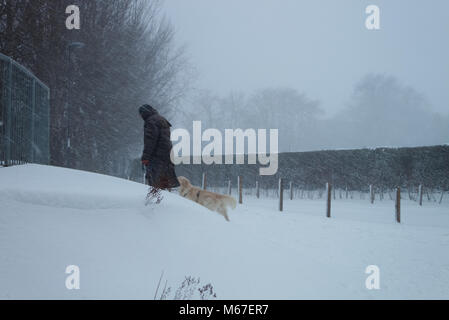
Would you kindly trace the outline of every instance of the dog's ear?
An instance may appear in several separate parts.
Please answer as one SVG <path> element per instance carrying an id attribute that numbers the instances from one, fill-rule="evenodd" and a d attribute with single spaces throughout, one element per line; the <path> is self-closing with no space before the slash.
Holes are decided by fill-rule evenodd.
<path id="1" fill-rule="evenodd" d="M 181 176 L 177 178 L 179 179 L 178 180 L 181 185 L 182 186 L 184 187 L 188 185 L 188 181 L 185 177 Z"/>

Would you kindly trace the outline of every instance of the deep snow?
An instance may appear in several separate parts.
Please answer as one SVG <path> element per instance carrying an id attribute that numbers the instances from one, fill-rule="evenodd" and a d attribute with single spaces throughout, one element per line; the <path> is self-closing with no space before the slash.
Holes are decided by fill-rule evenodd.
<path id="1" fill-rule="evenodd" d="M 277 212 L 277 199 L 244 198 L 244 204 L 230 212 L 231 223 L 227 223 L 221 216 L 173 194 L 164 193 L 165 200 L 155 208 L 143 206 L 147 188 L 140 184 L 107 176 L 60 168 L 35 165 L 0 168 L 0 299 L 28 298 L 95 299 L 123 298 L 152 299 L 162 272 L 175 291 L 185 276 L 200 277 L 202 283 L 212 283 L 219 299 L 245 299 L 374 298 L 449 298 L 449 203 L 446 198 L 442 205 L 426 202 L 419 208 L 415 202 L 403 201 L 402 225 L 394 222 L 394 205 L 391 200 L 377 201 L 372 205 L 366 200 L 337 200 L 333 202 L 333 218 L 325 219 L 325 204 L 323 200 L 285 200 L 283 213 Z M 65 268 L 69 265 L 79 265 L 81 273 L 81 290 L 67 290 Z M 365 267 L 376 264 L 380 269 L 380 290 L 367 290 L 365 286 Z"/>

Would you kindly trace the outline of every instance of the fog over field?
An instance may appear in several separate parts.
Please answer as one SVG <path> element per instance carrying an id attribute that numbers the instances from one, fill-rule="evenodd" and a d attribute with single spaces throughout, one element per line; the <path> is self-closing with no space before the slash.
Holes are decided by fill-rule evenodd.
<path id="1" fill-rule="evenodd" d="M 202 120 L 205 127 L 222 128 L 279 128 L 279 151 L 293 151 L 384 146 L 417 146 L 449 143 L 449 91 L 446 86 L 449 81 L 449 44 L 443 40 L 449 27 L 447 16 L 449 5 L 446 1 L 434 1 L 430 7 L 423 1 L 375 1 L 380 10 L 380 30 L 368 30 L 365 25 L 367 1 L 316 1 L 300 2 L 291 0 L 281 1 L 215 1 L 195 0 L 187 2 L 169 0 L 164 2 L 163 11 L 174 26 L 177 41 L 186 45 L 187 53 L 195 71 L 191 77 L 192 88 L 178 108 L 175 126 L 191 129 L 193 120 Z"/>

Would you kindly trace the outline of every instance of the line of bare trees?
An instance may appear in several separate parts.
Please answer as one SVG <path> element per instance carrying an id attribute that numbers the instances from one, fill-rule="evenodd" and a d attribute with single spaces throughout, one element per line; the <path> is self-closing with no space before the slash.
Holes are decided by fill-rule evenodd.
<path id="1" fill-rule="evenodd" d="M 161 14 L 159 2 L 146 0 L 119 0 L 115 1 L 93 0 L 0 0 L 0 51 L 27 67 L 51 88 L 51 160 L 52 164 L 111 174 L 121 173 L 127 160 L 136 156 L 141 148 L 141 123 L 136 108 L 143 103 L 151 103 L 164 114 L 170 114 L 187 87 L 188 66 L 183 48 L 175 45 L 173 27 Z M 68 30 L 65 25 L 66 7 L 74 4 L 80 7 L 81 30 Z"/>
<path id="2" fill-rule="evenodd" d="M 319 101 L 293 88 L 268 88 L 256 90 L 252 93 L 234 92 L 221 96 L 209 91 L 200 91 L 192 97 L 191 106 L 181 117 L 178 124 L 188 129 L 192 127 L 192 120 L 202 120 L 204 127 L 215 128 L 279 128 L 279 152 L 287 152 L 374 147 L 382 146 L 393 147 L 412 147 L 448 143 L 449 129 L 449 115 L 433 113 L 431 102 L 416 89 L 407 85 L 398 78 L 384 74 L 367 74 L 356 83 L 352 93 L 344 103 L 344 107 L 333 115 L 326 115 Z"/>

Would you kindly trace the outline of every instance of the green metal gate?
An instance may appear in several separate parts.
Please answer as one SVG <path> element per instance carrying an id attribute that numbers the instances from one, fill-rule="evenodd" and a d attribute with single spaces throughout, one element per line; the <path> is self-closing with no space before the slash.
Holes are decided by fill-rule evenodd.
<path id="1" fill-rule="evenodd" d="M 25 163 L 30 163 L 49 164 L 50 160 L 49 143 L 50 110 L 49 101 L 50 93 L 49 88 L 25 68 L 10 58 L 0 53 L 0 165 L 6 166 Z"/>

